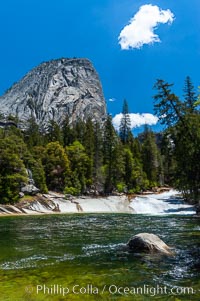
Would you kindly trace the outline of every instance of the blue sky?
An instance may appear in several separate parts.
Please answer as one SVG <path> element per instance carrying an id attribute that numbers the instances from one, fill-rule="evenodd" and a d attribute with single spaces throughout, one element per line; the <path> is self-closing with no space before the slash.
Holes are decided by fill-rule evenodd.
<path id="1" fill-rule="evenodd" d="M 7 0 L 1 2 L 0 15 L 0 36 L 1 40 L 0 57 L 0 94 L 21 78 L 31 69 L 42 62 L 61 57 L 87 57 L 92 61 L 101 79 L 109 113 L 116 114 L 120 113 L 122 107 L 123 99 L 127 99 L 131 113 L 153 113 L 153 101 L 152 96 L 155 92 L 152 88 L 157 78 L 161 78 L 171 83 L 175 83 L 174 91 L 182 97 L 182 90 L 186 76 L 190 76 L 196 89 L 200 83 L 200 0 L 167 0 L 153 0 L 149 1 L 137 0 L 52 0 Z M 153 33 L 159 36 L 160 42 L 152 41 L 148 43 L 148 39 L 143 31 L 148 22 L 146 17 L 138 21 L 133 30 L 140 22 L 139 32 L 144 39 L 139 47 L 137 41 L 132 41 L 132 45 L 125 50 L 119 43 L 120 34 L 134 16 L 142 15 L 141 8 L 146 5 L 150 8 L 157 7 L 165 12 L 166 16 L 164 21 L 157 20 L 156 27 Z M 108 101 L 114 97 L 115 101 Z M 150 9 L 149 14 L 153 15 Z"/>

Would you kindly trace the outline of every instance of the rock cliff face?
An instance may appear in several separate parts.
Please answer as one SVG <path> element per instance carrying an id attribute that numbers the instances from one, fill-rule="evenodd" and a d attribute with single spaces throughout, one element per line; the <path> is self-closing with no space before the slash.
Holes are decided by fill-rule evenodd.
<path id="1" fill-rule="evenodd" d="M 4 95 L 0 97 L 0 112 L 6 115 L 11 114 L 19 117 L 20 120 L 25 121 L 33 115 L 39 125 L 46 125 L 50 119 L 53 119 L 59 123 L 68 115 L 70 123 L 74 122 L 78 119 L 84 120 L 90 117 L 94 120 L 100 121 L 105 118 L 106 112 L 106 107 L 101 85 L 98 75 L 90 61 L 86 59 L 58 59 L 43 63 L 32 70 L 17 83 L 12 86 Z"/>

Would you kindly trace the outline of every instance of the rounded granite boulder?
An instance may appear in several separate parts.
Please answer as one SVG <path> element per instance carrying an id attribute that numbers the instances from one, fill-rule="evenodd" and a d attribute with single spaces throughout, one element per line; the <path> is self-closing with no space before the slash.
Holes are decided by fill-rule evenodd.
<path id="1" fill-rule="evenodd" d="M 128 241 L 127 245 L 130 251 L 135 252 L 157 253 L 160 253 L 168 255 L 172 255 L 171 248 L 167 245 L 156 235 L 149 233 L 141 233 L 134 236 Z"/>

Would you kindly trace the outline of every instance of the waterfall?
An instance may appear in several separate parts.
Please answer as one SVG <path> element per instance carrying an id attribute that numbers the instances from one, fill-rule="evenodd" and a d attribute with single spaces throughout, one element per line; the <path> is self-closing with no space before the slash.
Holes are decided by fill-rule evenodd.
<path id="1" fill-rule="evenodd" d="M 34 185 L 35 183 L 34 179 L 33 178 L 32 171 L 31 170 L 27 168 L 26 170 L 28 175 L 28 180 L 29 184 L 30 184 Z"/>
<path id="2" fill-rule="evenodd" d="M 32 195 L 36 194 L 40 191 L 39 190 L 36 186 L 35 188 L 35 182 L 32 175 L 32 171 L 31 170 L 27 168 L 26 170 L 28 177 L 28 184 L 24 186 L 21 188 L 21 192 L 25 194 Z"/>
<path id="3" fill-rule="evenodd" d="M 130 207 L 134 209 L 136 213 L 141 214 L 161 215 L 164 214 L 175 214 L 184 215 L 195 214 L 195 210 L 194 206 L 190 205 L 184 203 L 183 199 L 181 199 L 180 195 L 177 191 L 173 190 L 170 190 L 170 191 L 158 194 L 154 194 L 142 196 L 139 196 L 132 200 Z"/>

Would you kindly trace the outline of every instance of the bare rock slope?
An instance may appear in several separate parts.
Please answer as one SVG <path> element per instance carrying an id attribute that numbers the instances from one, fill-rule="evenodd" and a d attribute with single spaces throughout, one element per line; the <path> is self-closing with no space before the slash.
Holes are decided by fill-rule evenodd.
<path id="1" fill-rule="evenodd" d="M 4 114 L 5 116 L 11 114 L 19 117 L 20 120 L 25 121 L 33 115 L 39 125 L 46 125 L 50 119 L 53 119 L 59 123 L 67 116 L 69 117 L 70 124 L 78 119 L 84 120 L 90 117 L 94 120 L 100 121 L 105 118 L 106 112 L 106 106 L 99 77 L 92 64 L 88 59 L 66 59 L 61 59 L 53 60 L 41 64 L 37 67 L 33 69 L 18 82 L 11 87 L 4 95 L 0 97 L 0 112 Z"/>

